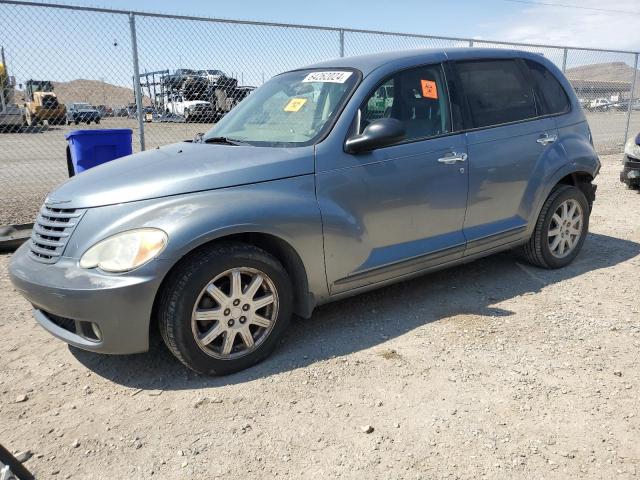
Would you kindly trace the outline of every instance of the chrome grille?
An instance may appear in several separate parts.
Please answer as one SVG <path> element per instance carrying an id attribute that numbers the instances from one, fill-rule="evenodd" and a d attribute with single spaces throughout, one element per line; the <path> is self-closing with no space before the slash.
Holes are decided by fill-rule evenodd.
<path id="1" fill-rule="evenodd" d="M 30 254 L 33 259 L 43 263 L 55 263 L 63 253 L 69 238 L 83 215 L 84 210 L 58 208 L 51 206 L 43 205 L 40 210 L 32 232 L 30 244 Z"/>

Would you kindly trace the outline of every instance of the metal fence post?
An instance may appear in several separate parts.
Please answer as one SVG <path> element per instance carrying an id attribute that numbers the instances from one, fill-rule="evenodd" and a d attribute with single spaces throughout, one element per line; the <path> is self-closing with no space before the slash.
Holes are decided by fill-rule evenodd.
<path id="1" fill-rule="evenodd" d="M 626 143 L 628 137 L 630 125 L 631 116 L 633 100 L 634 100 L 635 90 L 637 77 L 638 65 L 638 59 L 639 55 L 637 52 L 635 55 L 634 69 L 633 80 L 631 85 L 631 89 L 629 97 L 629 101 L 627 113 L 626 126 L 625 131 L 624 142 Z"/>
<path id="2" fill-rule="evenodd" d="M 469 47 L 472 48 L 473 48 L 474 44 L 474 41 L 473 40 L 469 40 Z"/>
<path id="3" fill-rule="evenodd" d="M 344 31 L 345 30 L 341 29 L 339 31 L 339 42 L 340 46 L 339 49 L 340 57 L 344 57 Z"/>
<path id="4" fill-rule="evenodd" d="M 143 110 L 142 97 L 140 85 L 140 80 L 138 56 L 136 31 L 135 20 L 135 16 L 133 13 L 129 13 L 129 17 L 131 36 L 134 75 L 134 82 L 136 106 L 138 120 L 139 136 L 140 147 L 141 151 L 145 150 L 144 123 L 143 118 L 144 113 Z"/>
<path id="5" fill-rule="evenodd" d="M 568 49 L 564 47 L 563 51 L 562 70 L 563 73 L 566 73 L 567 59 L 568 53 Z"/>

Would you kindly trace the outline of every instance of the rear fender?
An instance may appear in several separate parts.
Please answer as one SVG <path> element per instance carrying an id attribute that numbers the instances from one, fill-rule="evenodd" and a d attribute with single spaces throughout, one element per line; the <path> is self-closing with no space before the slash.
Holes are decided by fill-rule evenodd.
<path id="1" fill-rule="evenodd" d="M 531 195 L 533 207 L 528 218 L 528 233 L 532 233 L 543 205 L 553 189 L 566 177 L 571 177 L 573 182 L 581 188 L 591 205 L 595 198 L 596 186 L 584 181 L 587 179 L 591 180 L 597 176 L 600 168 L 600 162 L 594 148 L 583 135 L 569 133 L 563 137 L 550 148 L 546 150 L 545 154 L 541 157 L 541 161 L 544 166 L 538 170 L 540 180 L 531 183 L 537 186 Z"/>

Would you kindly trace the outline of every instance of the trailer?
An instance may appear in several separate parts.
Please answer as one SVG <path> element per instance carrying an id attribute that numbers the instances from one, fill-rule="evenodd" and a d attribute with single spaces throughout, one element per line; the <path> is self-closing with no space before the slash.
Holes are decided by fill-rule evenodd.
<path id="1" fill-rule="evenodd" d="M 180 68 L 171 73 L 168 69 L 141 73 L 138 78 L 143 95 L 150 97 L 155 112 L 159 121 L 179 121 L 211 123 L 220 119 L 255 88 L 248 86 L 239 86 L 236 78 L 230 77 L 220 70 L 197 70 Z"/>

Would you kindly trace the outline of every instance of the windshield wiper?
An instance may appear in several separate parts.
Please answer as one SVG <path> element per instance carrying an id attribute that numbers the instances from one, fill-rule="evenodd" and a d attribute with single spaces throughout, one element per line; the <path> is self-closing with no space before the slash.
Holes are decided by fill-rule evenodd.
<path id="1" fill-rule="evenodd" d="M 203 140 L 204 143 L 216 143 L 232 145 L 236 146 L 245 145 L 250 145 L 247 143 L 239 140 L 226 137 L 220 137 L 222 136 L 218 137 L 211 137 Z"/>

